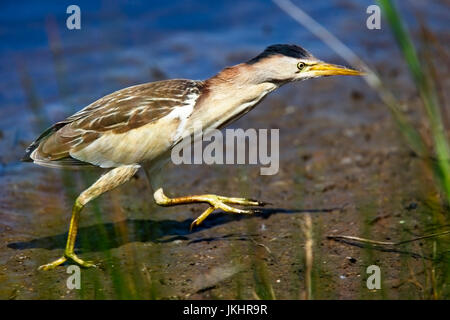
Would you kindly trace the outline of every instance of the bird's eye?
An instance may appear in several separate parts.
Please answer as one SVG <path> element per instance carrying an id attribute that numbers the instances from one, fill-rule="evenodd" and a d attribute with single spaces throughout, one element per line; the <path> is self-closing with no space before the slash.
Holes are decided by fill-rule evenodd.
<path id="1" fill-rule="evenodd" d="M 303 62 L 299 62 L 297 65 L 297 67 L 300 71 L 301 70 L 307 65 Z"/>

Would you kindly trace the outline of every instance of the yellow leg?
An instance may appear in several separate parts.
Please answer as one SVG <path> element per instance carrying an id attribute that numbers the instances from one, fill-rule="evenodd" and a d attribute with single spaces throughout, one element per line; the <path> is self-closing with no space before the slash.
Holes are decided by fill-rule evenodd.
<path id="1" fill-rule="evenodd" d="M 258 212 L 260 210 L 254 209 L 247 210 L 235 208 L 227 204 L 235 204 L 243 206 L 263 206 L 267 204 L 263 202 L 251 199 L 227 197 L 210 194 L 189 196 L 176 198 L 168 198 L 164 193 L 162 188 L 160 188 L 154 193 L 154 197 L 157 204 L 163 206 L 173 206 L 194 203 L 207 203 L 211 206 L 203 212 L 199 217 L 192 222 L 190 229 L 201 224 L 214 210 L 219 209 L 229 213 L 246 214 L 250 214 Z"/>
<path id="2" fill-rule="evenodd" d="M 74 250 L 75 242 L 78 228 L 80 213 L 83 207 L 78 198 L 75 203 L 73 207 L 71 220 L 69 230 L 64 256 L 50 263 L 40 266 L 38 270 L 49 270 L 54 268 L 62 264 L 68 260 L 72 261 L 77 264 L 83 267 L 91 267 L 95 266 L 93 263 L 84 261 L 75 255 Z"/>
<path id="3" fill-rule="evenodd" d="M 77 234 L 80 215 L 81 211 L 86 204 L 100 195 L 116 187 L 129 180 L 136 172 L 140 167 L 137 165 L 129 165 L 127 166 L 117 167 L 99 178 L 94 184 L 82 193 L 80 195 L 75 202 L 73 207 L 68 236 L 64 255 L 58 259 L 50 263 L 40 266 L 38 270 L 50 270 L 62 264 L 67 261 L 70 261 L 77 264 L 82 267 L 93 267 L 96 265 L 91 262 L 85 261 L 79 258 L 74 252 L 75 243 Z"/>

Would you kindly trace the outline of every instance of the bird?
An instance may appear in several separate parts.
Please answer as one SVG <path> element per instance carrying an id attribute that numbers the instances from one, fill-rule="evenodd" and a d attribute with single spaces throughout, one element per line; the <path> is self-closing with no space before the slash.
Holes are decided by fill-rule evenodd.
<path id="1" fill-rule="evenodd" d="M 199 225 L 215 210 L 238 214 L 253 214 L 255 209 L 242 209 L 235 206 L 261 207 L 266 203 L 257 200 L 208 194 L 174 197 L 168 197 L 165 193 L 161 182 L 164 175 L 163 167 L 170 157 L 170 151 L 185 138 L 191 135 L 193 124 L 200 122 L 205 129 L 220 129 L 241 117 L 258 105 L 269 93 L 288 83 L 318 77 L 338 75 L 364 75 L 363 71 L 321 61 L 299 45 L 291 44 L 276 44 L 270 46 L 250 60 L 224 69 L 215 75 L 205 80 L 172 79 L 140 84 L 119 90 L 100 98 L 74 114 L 54 124 L 42 133 L 26 150 L 22 161 L 31 162 L 45 167 L 79 169 L 91 167 L 100 167 L 107 171 L 77 197 L 73 205 L 66 246 L 63 255 L 54 261 L 40 266 L 39 270 L 50 270 L 68 261 L 83 267 L 96 267 L 95 263 L 83 260 L 75 254 L 75 243 L 81 211 L 90 201 L 130 180 L 142 168 L 150 183 L 156 204 L 164 207 L 198 203 L 210 205 L 191 225 L 191 229 Z"/>

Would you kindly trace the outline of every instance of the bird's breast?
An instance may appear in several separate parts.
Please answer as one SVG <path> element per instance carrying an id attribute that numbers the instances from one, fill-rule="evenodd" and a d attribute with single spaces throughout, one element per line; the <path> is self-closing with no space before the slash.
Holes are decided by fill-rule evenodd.
<path id="1" fill-rule="evenodd" d="M 270 83 L 258 84 L 260 85 L 230 87 L 226 88 L 222 88 L 211 89 L 210 93 L 204 98 L 199 100 L 187 122 L 186 128 L 191 128 L 195 125 L 201 124 L 203 129 L 216 129 L 221 128 L 235 121 L 252 109 L 269 93 L 277 88 L 277 85 Z"/>

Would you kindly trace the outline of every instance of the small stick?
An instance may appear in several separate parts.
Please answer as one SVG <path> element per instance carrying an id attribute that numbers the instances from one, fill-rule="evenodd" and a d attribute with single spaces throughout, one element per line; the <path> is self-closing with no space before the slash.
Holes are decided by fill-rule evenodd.
<path id="1" fill-rule="evenodd" d="M 398 242 L 377 241 L 373 240 L 367 239 L 351 236 L 345 236 L 341 235 L 335 236 L 327 236 L 328 239 L 339 240 L 352 240 L 364 243 L 372 244 L 377 245 L 396 246 L 419 240 L 430 238 L 437 237 L 445 235 L 450 234 L 450 230 L 446 231 L 423 236 L 411 239 Z"/>

